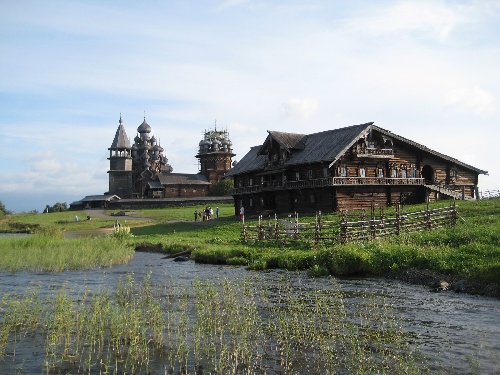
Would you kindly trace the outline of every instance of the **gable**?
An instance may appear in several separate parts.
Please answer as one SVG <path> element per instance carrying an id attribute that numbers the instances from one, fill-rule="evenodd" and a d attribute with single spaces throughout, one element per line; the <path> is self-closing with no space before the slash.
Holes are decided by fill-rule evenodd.
<path id="1" fill-rule="evenodd" d="M 308 135 L 268 131 L 269 135 L 262 146 L 253 147 L 236 166 L 231 169 L 226 175 L 231 176 L 265 169 L 267 160 L 267 151 L 273 141 L 279 142 L 280 146 L 288 150 L 295 150 L 287 160 L 282 163 L 286 168 L 297 165 L 319 163 L 329 163 L 329 168 L 341 158 L 361 139 L 376 143 L 379 148 L 392 147 L 392 142 L 396 140 L 412 148 L 429 154 L 480 174 L 487 174 L 487 172 L 435 151 L 417 143 L 374 125 L 372 121 L 368 123 L 341 128 Z"/>

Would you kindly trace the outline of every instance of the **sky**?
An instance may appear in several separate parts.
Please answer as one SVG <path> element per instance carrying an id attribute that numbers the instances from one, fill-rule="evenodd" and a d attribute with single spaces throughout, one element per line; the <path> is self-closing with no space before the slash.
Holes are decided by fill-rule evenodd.
<path id="1" fill-rule="evenodd" d="M 43 211 L 45 206 L 76 201 L 88 195 L 104 194 L 108 189 L 109 150 L 121 115 L 128 137 L 133 141 L 138 126 L 146 119 L 175 172 L 198 173 L 196 154 L 204 129 L 227 129 L 238 161 L 250 148 L 263 143 L 269 130 L 307 134 L 369 122 L 489 173 L 478 177 L 480 191 L 500 189 L 499 127 L 500 79 L 500 1 L 394 0 L 304 0 L 96 1 L 17 0 L 0 2 L 0 201 L 13 212 Z"/>

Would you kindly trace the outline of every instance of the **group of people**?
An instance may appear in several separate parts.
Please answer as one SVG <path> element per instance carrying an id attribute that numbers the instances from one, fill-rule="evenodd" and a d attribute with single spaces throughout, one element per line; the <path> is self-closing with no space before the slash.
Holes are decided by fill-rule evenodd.
<path id="1" fill-rule="evenodd" d="M 199 210 L 201 211 L 195 210 L 194 213 L 194 221 L 203 220 L 203 221 L 212 219 L 214 215 L 214 211 L 211 207 L 207 207 L 203 210 Z M 219 216 L 220 212 L 219 207 L 216 207 L 215 214 L 217 219 Z"/>

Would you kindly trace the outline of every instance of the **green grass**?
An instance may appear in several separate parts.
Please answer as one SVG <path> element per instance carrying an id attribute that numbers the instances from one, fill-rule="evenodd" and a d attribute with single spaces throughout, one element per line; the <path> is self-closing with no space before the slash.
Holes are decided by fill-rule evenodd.
<path id="1" fill-rule="evenodd" d="M 112 237 L 71 239 L 67 240 L 42 234 L 38 234 L 31 236 L 18 238 L 14 237 L 0 237 L 0 271 L 39 271 L 58 272 L 75 269 L 86 269 L 100 267 L 107 267 L 117 264 L 127 263 L 133 257 L 133 250 L 132 246 L 126 246 L 124 242 Z"/>
<path id="2" fill-rule="evenodd" d="M 313 276 L 328 275 L 344 276 L 361 275 L 379 275 L 412 267 L 428 270 L 485 283 L 499 283 L 500 276 L 500 198 L 474 202 L 457 201 L 459 221 L 456 227 L 404 235 L 367 242 L 352 243 L 345 245 L 313 245 L 306 242 L 296 243 L 289 241 L 285 244 L 255 242 L 243 243 L 241 239 L 241 222 L 234 215 L 234 208 L 230 205 L 220 205 L 222 216 L 207 223 L 194 222 L 193 212 L 196 207 L 179 207 L 163 209 L 146 209 L 134 212 L 134 216 L 148 217 L 152 221 L 135 221 L 122 217 L 115 217 L 131 228 L 132 237 L 125 237 L 114 244 L 103 239 L 97 240 L 86 239 L 73 242 L 56 238 L 62 230 L 89 229 L 112 225 L 114 220 L 94 218 L 90 221 L 73 222 L 74 214 L 85 217 L 83 212 L 68 212 L 48 214 L 31 214 L 9 215 L 2 219 L 2 225 L 9 223 L 23 223 L 55 239 L 49 241 L 40 239 L 46 256 L 52 251 L 59 254 L 52 259 L 60 259 L 65 247 L 71 249 L 87 246 L 103 246 L 97 241 L 103 241 L 104 246 L 124 248 L 126 253 L 130 248 L 142 243 L 156 244 L 167 253 L 175 253 L 191 249 L 191 258 L 200 263 L 245 265 L 254 270 L 277 268 L 292 270 L 308 270 Z M 33 257 L 32 265 L 26 267 L 23 261 L 6 263 L 5 259 L 13 256 L 0 256 L 0 268 L 12 270 L 18 269 L 36 269 L 36 263 L 41 262 L 43 257 Z M 26 245 L 27 253 L 36 252 L 40 244 L 16 238 L 12 239 L 1 239 L 0 246 L 4 249 L 13 246 L 18 241 L 32 245 L 32 250 Z M 73 260 L 68 259 L 51 268 L 57 270 L 78 267 Z M 426 205 L 405 206 L 405 212 L 422 210 Z M 326 221 L 338 218 L 339 213 L 322 213 Z M 104 262 L 93 259 L 82 267 L 87 267 Z M 430 208 L 447 206 L 449 202 L 436 202 Z M 101 256 L 88 250 L 87 257 L 94 258 Z M 389 215 L 394 209 L 390 208 L 384 211 Z M 313 217 L 306 217 L 300 219 L 313 221 Z M 23 259 L 32 257 L 27 255 Z"/>
<path id="3" fill-rule="evenodd" d="M 194 281 L 191 292 L 171 282 L 166 285 L 152 285 L 149 276 L 140 281 L 129 275 L 118 281 L 116 288 L 90 293 L 86 291 L 79 295 L 64 287 L 54 295 L 43 298 L 35 291 L 28 291 L 22 296 L 4 295 L 0 301 L 0 312 L 4 318 L 0 333 L 0 360 L 14 361 L 22 366 L 24 353 L 15 354 L 15 346 L 31 340 L 40 346 L 40 373 L 154 373 L 187 374 L 202 373 L 219 374 L 312 373 L 317 374 L 338 373 L 361 374 L 375 373 L 386 374 L 414 374 L 427 373 L 427 363 L 418 354 L 409 334 L 404 332 L 391 308 L 382 297 L 365 296 L 353 313 L 343 305 L 346 298 L 336 283 L 329 288 L 315 287 L 313 282 L 304 287 L 292 288 L 289 275 L 285 275 L 271 288 L 258 278 L 248 278 L 237 281 L 231 280 Z"/>

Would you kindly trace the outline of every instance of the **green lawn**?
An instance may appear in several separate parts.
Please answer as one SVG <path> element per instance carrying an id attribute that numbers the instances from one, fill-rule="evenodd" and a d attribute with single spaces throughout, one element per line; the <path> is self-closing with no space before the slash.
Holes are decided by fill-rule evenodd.
<path id="1" fill-rule="evenodd" d="M 241 238 L 241 222 L 234 215 L 233 205 L 220 205 L 221 217 L 207 222 L 194 222 L 194 207 L 180 207 L 161 209 L 146 209 L 129 213 L 133 217 L 148 217 L 150 221 L 131 220 L 126 217 L 117 217 L 122 225 L 130 227 L 132 236 L 121 236 L 118 240 L 121 247 L 129 250 L 142 243 L 149 243 L 162 248 L 165 253 L 174 253 L 192 249 L 192 259 L 204 263 L 245 265 L 252 269 L 281 268 L 291 270 L 308 269 L 313 276 L 330 274 L 339 276 L 360 275 L 378 275 L 411 267 L 430 270 L 486 283 L 499 283 L 500 276 L 500 198 L 475 202 L 456 202 L 460 218 L 457 227 L 410 234 L 368 242 L 312 247 L 304 243 L 287 243 L 284 247 L 274 243 L 242 243 Z M 60 233 L 65 230 L 90 229 L 113 225 L 115 219 L 94 218 L 90 221 L 74 222 L 74 216 L 87 217 L 84 212 L 67 211 L 62 213 L 9 215 L 0 222 L 0 229 L 16 223 L 22 223 L 37 232 L 53 238 L 43 249 L 59 248 L 58 241 L 71 241 L 60 238 Z M 407 212 L 423 209 L 422 205 L 406 206 Z M 0 240 L 2 250 L 9 246 L 5 241 L 23 241 L 19 239 Z M 4 264 L 0 258 L 0 267 L 5 269 L 16 268 Z M 447 202 L 439 202 L 432 205 L 439 207 L 450 204 Z M 79 244 L 75 243 L 75 248 L 84 246 L 85 239 Z M 314 218 L 305 216 L 301 220 L 311 220 Z M 331 217 L 339 215 L 331 212 Z M 32 243 L 33 249 L 39 245 Z"/>

